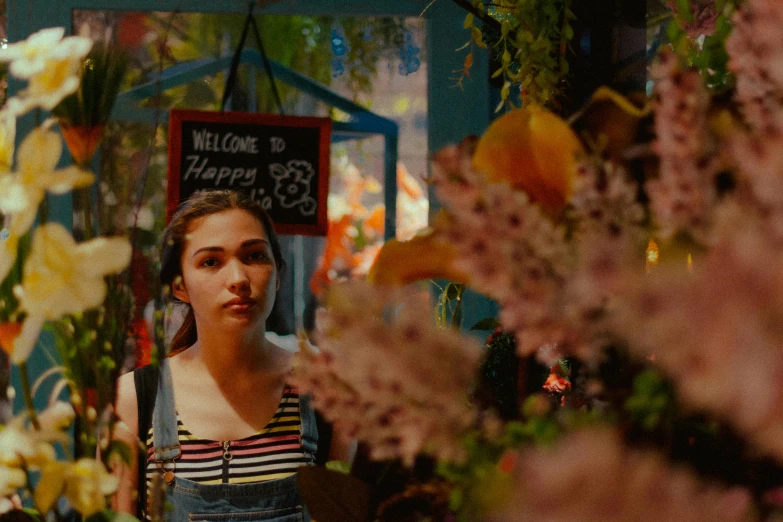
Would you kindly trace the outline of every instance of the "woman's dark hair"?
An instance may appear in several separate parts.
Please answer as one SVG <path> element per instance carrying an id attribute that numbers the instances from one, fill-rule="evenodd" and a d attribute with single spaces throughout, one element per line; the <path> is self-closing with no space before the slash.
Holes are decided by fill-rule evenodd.
<path id="1" fill-rule="evenodd" d="M 257 218 L 262 225 L 270 245 L 275 264 L 279 275 L 285 267 L 278 238 L 275 232 L 273 223 L 264 209 L 247 194 L 231 190 L 211 190 L 197 192 L 180 204 L 163 234 L 161 249 L 161 261 L 160 280 L 162 284 L 172 287 L 177 277 L 181 277 L 182 271 L 181 260 L 187 239 L 187 232 L 195 219 L 234 209 L 244 210 Z M 194 313 L 189 304 L 184 303 L 188 308 L 184 321 L 172 340 L 169 353 L 173 355 L 180 352 L 194 344 L 197 339 L 197 334 Z"/>

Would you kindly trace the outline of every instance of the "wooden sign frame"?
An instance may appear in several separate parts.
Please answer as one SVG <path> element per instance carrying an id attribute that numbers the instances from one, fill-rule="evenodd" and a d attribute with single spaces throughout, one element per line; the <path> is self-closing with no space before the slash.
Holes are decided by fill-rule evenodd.
<path id="1" fill-rule="evenodd" d="M 293 116 L 285 116 L 265 114 L 234 112 L 220 112 L 172 109 L 169 118 L 169 135 L 167 183 L 167 224 L 180 202 L 180 187 L 182 163 L 182 133 L 183 123 L 190 122 L 254 125 L 265 127 L 304 128 L 315 128 L 319 129 L 318 147 L 317 194 L 316 224 L 275 223 L 275 229 L 278 234 L 305 235 L 326 235 L 328 223 L 327 214 L 327 204 L 329 187 L 330 151 L 332 121 L 328 118 Z M 259 171 L 257 175 L 269 175 Z"/>

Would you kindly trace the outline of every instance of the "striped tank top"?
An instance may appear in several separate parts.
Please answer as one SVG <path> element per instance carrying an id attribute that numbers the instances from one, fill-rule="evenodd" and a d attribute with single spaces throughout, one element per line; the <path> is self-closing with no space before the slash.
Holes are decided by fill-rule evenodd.
<path id="1" fill-rule="evenodd" d="M 182 452 L 181 457 L 177 459 L 175 476 L 205 484 L 238 484 L 267 481 L 285 478 L 295 474 L 297 468 L 308 463 L 301 444 L 300 433 L 301 424 L 298 393 L 294 387 L 285 386 L 281 402 L 269 423 L 258 433 L 240 440 L 228 441 L 215 441 L 198 438 L 189 432 L 177 414 L 178 437 Z M 147 440 L 147 461 L 146 480 L 147 490 L 150 491 L 153 475 L 159 471 L 155 463 L 153 443 L 153 428 L 149 429 Z"/>

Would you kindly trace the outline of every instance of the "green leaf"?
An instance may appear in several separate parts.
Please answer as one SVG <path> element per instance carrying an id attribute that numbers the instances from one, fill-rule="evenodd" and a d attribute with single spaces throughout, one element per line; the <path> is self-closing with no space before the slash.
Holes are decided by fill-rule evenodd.
<path id="1" fill-rule="evenodd" d="M 474 20 L 474 16 L 472 13 L 468 13 L 465 18 L 463 25 L 464 28 L 467 29 L 473 27 Z"/>
<path id="2" fill-rule="evenodd" d="M 447 300 L 451 300 L 458 299 L 461 295 L 464 290 L 464 285 L 452 283 L 448 283 L 446 287 L 444 292 Z"/>
<path id="3" fill-rule="evenodd" d="M 337 472 L 346 474 L 350 474 L 351 470 L 351 463 L 339 460 L 334 460 L 326 462 L 325 467 L 329 470 Z"/>
<path id="4" fill-rule="evenodd" d="M 502 67 L 500 68 L 498 68 L 491 76 L 491 78 L 495 78 L 501 75 L 505 69 Z"/>
<path id="5" fill-rule="evenodd" d="M 690 0 L 675 0 L 675 4 L 678 17 L 682 20 L 688 22 L 693 22 L 693 16 L 690 4 Z"/>
<path id="6" fill-rule="evenodd" d="M 511 26 L 510 22 L 506 19 L 505 21 L 504 19 L 501 25 L 501 33 L 502 37 L 506 37 L 510 31 L 511 30 Z"/>
<path id="7" fill-rule="evenodd" d="M 44 519 L 38 510 L 31 508 L 22 508 L 22 512 L 26 515 L 30 517 L 33 521 L 38 522 L 44 522 Z"/>
<path id="8" fill-rule="evenodd" d="M 124 463 L 129 465 L 133 464 L 135 458 L 133 451 L 129 445 L 119 440 L 112 440 L 107 449 L 107 462 L 111 457 L 112 455 L 116 453 Z"/>
<path id="9" fill-rule="evenodd" d="M 471 36 L 473 41 L 480 47 L 486 49 L 487 47 L 483 40 L 483 36 L 481 32 L 478 28 L 474 27 L 471 30 Z"/>
<path id="10" fill-rule="evenodd" d="M 506 81 L 501 89 L 501 99 L 505 101 L 509 96 L 510 90 L 510 83 Z"/>
<path id="11" fill-rule="evenodd" d="M 667 39 L 672 42 L 676 42 L 680 40 L 684 33 L 677 24 L 672 22 L 667 25 L 666 30 Z"/>
<path id="12" fill-rule="evenodd" d="M 494 330 L 500 326 L 498 319 L 494 317 L 488 317 L 479 321 L 473 325 L 470 329 L 471 331 L 482 330 Z"/>
<path id="13" fill-rule="evenodd" d="M 461 508 L 463 503 L 464 497 L 463 493 L 461 489 L 455 488 L 450 491 L 448 501 L 448 505 L 450 510 L 456 512 Z"/>

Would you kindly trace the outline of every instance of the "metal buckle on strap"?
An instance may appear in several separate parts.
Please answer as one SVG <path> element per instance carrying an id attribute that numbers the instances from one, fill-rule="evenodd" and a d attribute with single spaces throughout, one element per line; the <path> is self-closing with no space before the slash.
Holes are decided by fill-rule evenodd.
<path id="1" fill-rule="evenodd" d="M 155 450 L 155 464 L 162 474 L 165 482 L 170 485 L 174 482 L 176 465 L 175 460 L 181 456 L 181 448 L 178 444 L 177 446 L 158 449 Z M 176 450 L 174 455 L 162 459 L 156 457 L 163 455 L 169 455 L 172 453 L 168 450 Z"/>
<path id="2" fill-rule="evenodd" d="M 156 460 L 155 464 L 162 474 L 165 482 L 170 485 L 174 482 L 176 465 L 174 459 L 170 459 L 168 460 Z M 167 465 L 171 466 L 167 470 Z"/>

